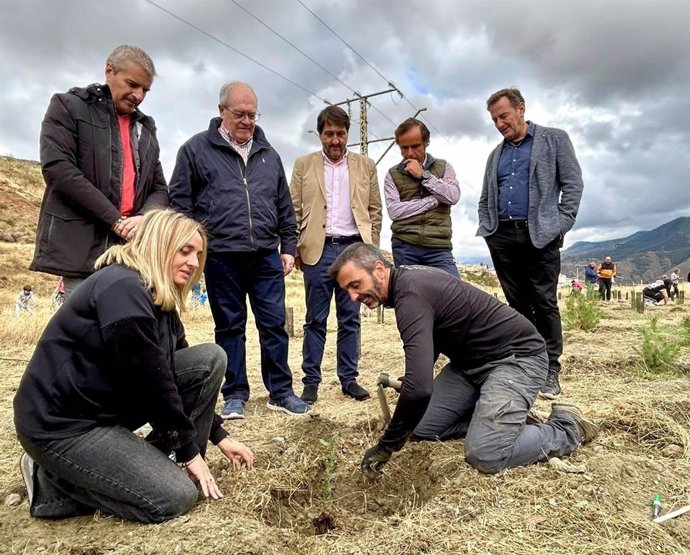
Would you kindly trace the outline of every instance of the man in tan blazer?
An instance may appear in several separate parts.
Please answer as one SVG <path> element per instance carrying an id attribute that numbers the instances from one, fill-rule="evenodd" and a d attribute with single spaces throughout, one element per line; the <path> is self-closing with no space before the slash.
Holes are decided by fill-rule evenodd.
<path id="1" fill-rule="evenodd" d="M 326 326 L 332 298 L 335 292 L 338 326 L 337 339 L 337 373 L 344 394 L 358 400 L 368 399 L 369 393 L 357 383 L 360 335 L 359 304 L 350 300 L 347 295 L 327 273 L 328 267 L 348 244 L 361 241 L 378 246 L 382 221 L 382 209 L 375 163 L 367 157 L 347 151 L 350 118 L 340 107 L 329 106 L 320 113 L 317 120 L 317 129 L 323 146 L 323 150 L 298 158 L 295 163 L 290 188 L 299 234 L 295 266 L 304 272 L 307 314 L 304 329 L 303 354 L 304 389 L 301 398 L 308 403 L 316 402 L 321 378 L 321 365 L 326 337 Z"/>

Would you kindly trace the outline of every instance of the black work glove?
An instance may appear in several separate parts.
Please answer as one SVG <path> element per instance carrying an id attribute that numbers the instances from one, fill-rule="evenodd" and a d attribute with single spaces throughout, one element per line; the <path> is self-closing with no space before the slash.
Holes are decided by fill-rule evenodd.
<path id="1" fill-rule="evenodd" d="M 378 442 L 377 444 L 366 451 L 361 462 L 361 469 L 367 478 L 372 479 L 376 478 L 381 472 L 382 467 L 390 460 L 392 453 Z"/>

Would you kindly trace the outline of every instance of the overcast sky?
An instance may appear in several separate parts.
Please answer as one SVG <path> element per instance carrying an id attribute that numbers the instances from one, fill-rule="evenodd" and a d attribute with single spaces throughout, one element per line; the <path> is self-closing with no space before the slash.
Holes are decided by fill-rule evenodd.
<path id="1" fill-rule="evenodd" d="M 291 0 L 154 0 L 169 13 L 145 0 L 0 0 L 0 153 L 37 160 L 40 124 L 52 93 L 104 80 L 105 58 L 115 45 L 128 42 L 144 48 L 154 60 L 158 76 L 140 109 L 156 119 L 165 175 L 170 178 L 179 146 L 193 134 L 207 128 L 211 117 L 217 116 L 218 91 L 225 80 L 243 80 L 253 85 L 259 97 L 260 125 L 281 156 L 289 177 L 295 157 L 321 148 L 317 136 L 309 133 L 325 100 L 336 103 L 355 96 L 386 90 L 390 80 L 406 95 L 387 94 L 372 98 L 369 110 L 369 139 L 390 137 L 396 125 L 422 107 L 431 131 L 430 154 L 450 161 L 460 178 L 462 198 L 452 210 L 454 254 L 462 260 L 488 254 L 483 240 L 475 237 L 478 199 L 487 155 L 501 139 L 484 106 L 487 96 L 505 86 L 519 86 L 526 100 L 526 116 L 539 124 L 564 128 L 570 135 L 583 170 L 585 189 L 575 229 L 566 236 L 566 247 L 576 241 L 610 239 L 657 226 L 679 216 L 690 216 L 690 2 L 686 0 L 524 0 L 520 2 L 495 0 L 328 0 Z M 401 157 L 395 145 L 379 164 L 379 183 Z M 359 141 L 359 106 L 354 103 L 350 141 Z M 369 156 L 377 161 L 389 143 L 370 144 Z M 390 249 L 390 220 L 385 217 L 381 246 Z M 233 51 L 230 46 L 266 66 L 269 70 Z"/>

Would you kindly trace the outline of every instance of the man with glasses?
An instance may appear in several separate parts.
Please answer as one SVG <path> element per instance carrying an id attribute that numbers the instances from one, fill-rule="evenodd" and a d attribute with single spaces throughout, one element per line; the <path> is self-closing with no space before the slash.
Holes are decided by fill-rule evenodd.
<path id="1" fill-rule="evenodd" d="M 260 339 L 262 378 L 269 393 L 268 408 L 292 415 L 306 414 L 310 407 L 292 392 L 292 376 L 288 363 L 288 338 L 285 328 L 285 276 L 293 269 L 297 238 L 295 216 L 281 159 L 267 140 L 262 129 L 256 125 L 258 100 L 252 88 L 242 82 L 228 82 L 221 88 L 219 103 L 220 116 L 212 119 L 208 130 L 195 135 L 180 148 L 169 188 L 171 206 L 203 223 L 209 233 L 208 256 L 205 268 L 206 285 L 215 325 L 215 341 L 225 350 L 228 360 L 225 381 L 221 390 L 225 401 L 220 415 L 226 419 L 243 419 L 245 406 L 250 392 L 246 369 L 245 335 L 247 319 L 246 297 L 249 297 Z"/>

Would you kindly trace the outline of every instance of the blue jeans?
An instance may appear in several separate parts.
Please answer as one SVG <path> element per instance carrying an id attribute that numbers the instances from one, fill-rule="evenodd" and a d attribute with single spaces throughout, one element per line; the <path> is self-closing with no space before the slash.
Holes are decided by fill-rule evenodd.
<path id="1" fill-rule="evenodd" d="M 568 454 L 579 445 L 580 435 L 575 421 L 567 417 L 550 420 L 543 424 L 525 425 L 527 414 L 545 381 L 548 369 L 546 353 L 529 357 L 510 357 L 496 361 L 476 370 L 478 374 L 486 376 L 481 382 L 473 381 L 450 364 L 443 368 L 435 380 L 432 396 L 426 412 L 414 432 L 414 440 L 447 440 L 465 437 L 465 456 L 468 463 L 482 472 L 495 473 L 504 469 L 528 464 Z"/>
<path id="2" fill-rule="evenodd" d="M 148 523 L 157 523 L 176 517 L 189 511 L 198 498 L 197 488 L 183 469 L 178 468 L 168 455 L 154 446 L 154 442 L 141 438 L 123 426 L 99 426 L 73 437 L 50 440 L 36 440 L 17 434 L 25 451 L 34 459 L 34 493 L 30 509 L 31 516 L 46 518 L 62 518 L 88 514 L 99 510 L 128 519 Z M 225 353 L 214 344 L 203 344 L 175 352 L 174 358 L 175 379 L 185 412 L 195 425 L 197 443 L 203 455 L 207 445 L 219 390 L 226 364 Z M 156 429 L 148 437 L 156 437 Z"/>
<path id="3" fill-rule="evenodd" d="M 336 281 L 328 276 L 327 269 L 336 258 L 348 245 L 326 243 L 320 260 L 314 265 L 303 264 L 306 306 L 307 310 L 304 331 L 302 368 L 305 375 L 302 382 L 306 385 L 319 385 L 321 381 L 321 366 L 326 338 L 327 319 L 330 311 L 331 300 L 335 292 L 336 313 L 338 322 L 337 341 L 337 375 L 342 384 L 356 379 L 358 375 L 359 343 L 360 328 L 359 303 L 350 299 L 346 291 L 339 287 Z"/>
<path id="4" fill-rule="evenodd" d="M 215 324 L 215 341 L 224 350 L 228 359 L 225 381 L 221 389 L 224 399 L 240 399 L 246 402 L 250 395 L 246 364 L 246 334 L 247 314 L 246 297 L 249 297 L 259 335 L 261 354 L 261 371 L 264 384 L 272 399 L 281 399 L 293 393 L 291 371 L 288 365 L 288 348 L 289 340 L 285 327 L 285 285 L 281 259 L 276 250 L 264 250 L 253 252 L 241 253 L 235 252 L 209 253 L 205 268 L 206 283 L 210 306 Z"/>
<path id="5" fill-rule="evenodd" d="M 410 244 L 393 237 L 392 242 L 392 250 L 395 267 L 403 265 L 421 265 L 439 268 L 460 279 L 459 273 L 451 250 L 442 248 L 423 247 Z"/>

